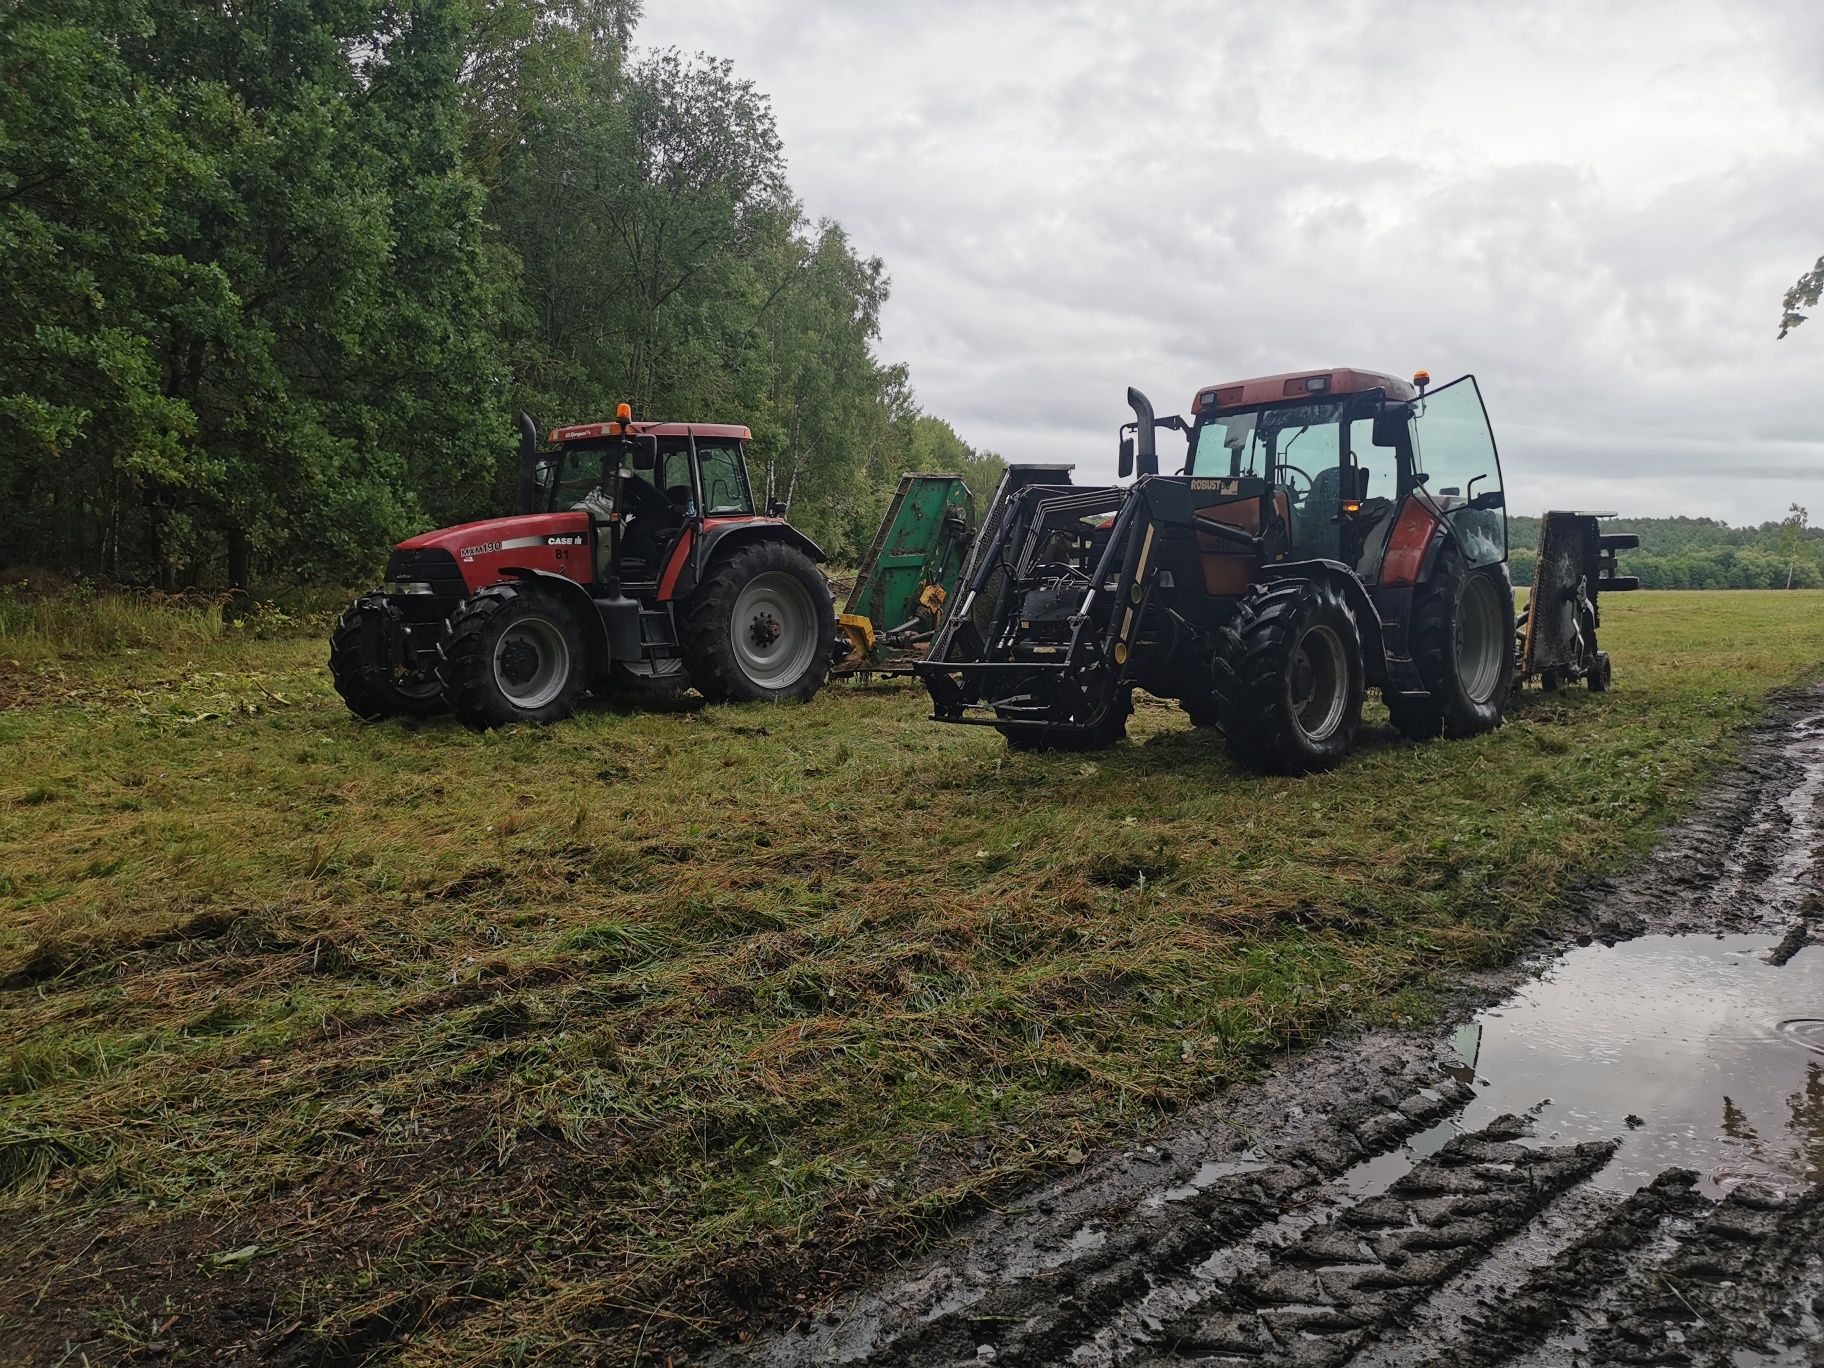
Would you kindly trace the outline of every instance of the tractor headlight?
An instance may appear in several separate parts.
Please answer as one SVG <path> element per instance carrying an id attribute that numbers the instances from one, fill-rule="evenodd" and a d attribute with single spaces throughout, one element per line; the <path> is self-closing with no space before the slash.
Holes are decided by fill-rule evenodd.
<path id="1" fill-rule="evenodd" d="M 421 581 L 391 581 L 382 584 L 382 593 L 389 595 L 430 595 L 435 591 L 431 582 Z"/>

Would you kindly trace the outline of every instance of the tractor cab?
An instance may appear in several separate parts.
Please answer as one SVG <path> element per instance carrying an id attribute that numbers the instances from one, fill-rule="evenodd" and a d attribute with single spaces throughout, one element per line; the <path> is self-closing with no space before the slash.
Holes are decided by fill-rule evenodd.
<path id="1" fill-rule="evenodd" d="M 753 519 L 757 514 L 744 460 L 748 428 L 721 424 L 635 423 L 624 404 L 615 422 L 560 428 L 550 433 L 548 449 L 540 451 L 531 433 L 522 444 L 522 513 L 587 512 L 595 540 L 595 579 L 599 584 L 614 576 L 629 585 L 657 584 L 678 556 L 687 556 L 706 524 Z"/>
<path id="2" fill-rule="evenodd" d="M 1329 560 L 1345 565 L 1368 586 L 1413 583 L 1412 549 L 1424 549 L 1434 526 L 1447 525 L 1471 567 L 1505 561 L 1507 534 L 1499 460 L 1476 383 L 1471 375 L 1429 392 L 1429 376 L 1420 371 L 1412 382 L 1372 372 L 1332 370 L 1286 374 L 1206 388 L 1195 396 L 1184 474 L 1216 495 L 1199 511 L 1218 522 L 1248 521 L 1232 506 L 1257 484 L 1283 527 L 1283 560 Z"/>

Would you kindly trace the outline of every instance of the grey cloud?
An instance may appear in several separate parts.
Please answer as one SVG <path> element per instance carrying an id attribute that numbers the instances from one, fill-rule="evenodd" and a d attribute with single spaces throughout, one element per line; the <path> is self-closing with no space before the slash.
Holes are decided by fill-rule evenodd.
<path id="1" fill-rule="evenodd" d="M 1824 8 L 1778 0 L 1726 7 L 1681 3 L 1463 5 L 1451 3 L 1046 4 L 1031 0 L 873 5 L 653 0 L 640 37 L 724 54 L 774 97 L 795 183 L 812 214 L 833 214 L 888 265 L 895 290 L 883 321 L 883 355 L 907 361 L 922 402 L 972 441 L 1018 459 L 1074 459 L 1088 475 L 1108 475 L 1124 386 L 1138 382 L 1164 410 L 1184 407 L 1197 387 L 1221 379 L 1333 363 L 1479 375 L 1499 432 L 1516 507 L 1615 502 L 1628 511 L 1706 513 L 1757 522 L 1809 500 L 1824 472 L 1824 432 L 1811 412 L 1824 350 L 1824 320 L 1774 343 L 1779 293 L 1824 247 L 1824 95 L 1813 67 L 1824 38 Z"/>

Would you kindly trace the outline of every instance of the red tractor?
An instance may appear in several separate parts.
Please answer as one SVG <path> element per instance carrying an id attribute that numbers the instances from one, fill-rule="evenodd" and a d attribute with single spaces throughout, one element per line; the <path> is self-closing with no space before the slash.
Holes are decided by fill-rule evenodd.
<path id="1" fill-rule="evenodd" d="M 1473 376 L 1432 389 L 1424 371 L 1412 379 L 1340 367 L 1207 386 L 1195 395 L 1192 418 L 1157 418 L 1144 394 L 1128 391 L 1136 421 L 1124 426 L 1118 469 L 1133 485 L 1074 486 L 1064 474 L 1037 481 L 1014 469 L 989 507 L 958 586 L 959 600 L 914 670 L 929 689 L 937 720 L 996 726 L 1016 748 L 1080 750 L 1110 746 L 1124 735 L 1135 688 L 1180 702 L 1195 724 L 1219 728 L 1233 757 L 1254 770 L 1299 774 L 1335 766 L 1352 746 L 1367 688 L 1378 688 L 1396 728 L 1414 738 L 1471 736 L 1499 725 L 1513 681 L 1515 626 L 1503 482 L 1494 440 Z M 1177 473 L 1159 473 L 1156 428 L 1184 433 L 1188 445 Z"/>
<path id="2" fill-rule="evenodd" d="M 365 719 L 431 715 L 447 709 L 472 728 L 559 720 L 571 714 L 585 689 L 611 694 L 694 687 L 711 701 L 808 701 L 827 677 L 835 644 L 835 613 L 818 546 L 785 520 L 781 506 L 757 511 L 744 461 L 749 429 L 733 425 L 635 422 L 624 403 L 613 422 L 558 428 L 541 450 L 531 418 L 521 416 L 519 515 L 459 525 L 413 537 L 394 548 L 382 588 L 353 602 L 332 634 L 330 664 L 334 684 L 352 712 Z"/>

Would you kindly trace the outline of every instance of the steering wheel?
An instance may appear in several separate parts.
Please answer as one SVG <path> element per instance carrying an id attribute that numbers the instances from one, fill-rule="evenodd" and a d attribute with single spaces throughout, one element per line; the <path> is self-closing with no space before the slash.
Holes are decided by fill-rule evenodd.
<path id="1" fill-rule="evenodd" d="M 1304 479 L 1305 487 L 1303 491 L 1298 490 L 1288 478 L 1287 483 L 1289 504 L 1301 504 L 1309 494 L 1314 485 L 1313 477 L 1301 468 L 1283 463 L 1280 468 L 1289 476 L 1295 474 Z"/>

